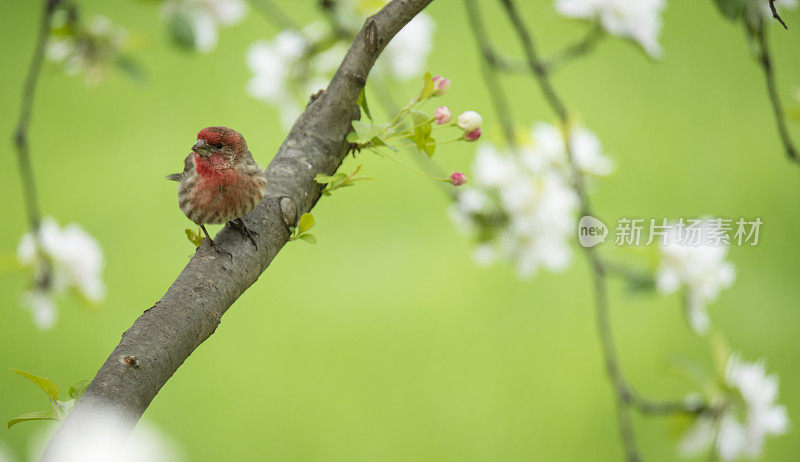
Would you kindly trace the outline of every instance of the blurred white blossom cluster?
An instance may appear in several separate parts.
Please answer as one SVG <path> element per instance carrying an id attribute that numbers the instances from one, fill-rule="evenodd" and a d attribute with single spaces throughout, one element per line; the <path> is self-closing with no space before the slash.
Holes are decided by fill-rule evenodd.
<path id="1" fill-rule="evenodd" d="M 117 418 L 103 415 L 99 413 L 97 417 L 90 421 L 86 429 L 72 438 L 67 445 L 60 447 L 52 459 L 61 462 L 106 462 L 110 461 L 125 462 L 181 462 L 187 460 L 182 447 L 168 435 L 154 425 L 145 420 L 137 423 L 131 434 L 128 429 L 133 426 Z M 54 427 L 50 432 L 54 432 Z M 43 452 L 43 448 L 38 452 Z"/>
<path id="2" fill-rule="evenodd" d="M 711 326 L 706 307 L 717 299 L 721 290 L 730 287 L 735 279 L 735 270 L 733 264 L 727 261 L 728 245 L 723 239 L 715 243 L 710 237 L 723 233 L 719 220 L 707 219 L 699 222 L 701 226 L 690 231 L 681 222 L 670 227 L 660 246 L 662 256 L 656 276 L 656 286 L 661 293 L 670 294 L 681 288 L 685 289 L 685 300 L 688 323 L 697 334 L 706 334 Z M 696 233 L 699 240 L 703 245 L 694 244 L 682 235 L 689 232 Z"/>
<path id="3" fill-rule="evenodd" d="M 723 391 L 718 391 L 716 396 L 712 397 L 711 404 L 717 410 L 713 414 L 700 416 L 689 429 L 685 432 L 679 445 L 679 451 L 682 456 L 690 457 L 712 450 L 724 461 L 731 461 L 743 457 L 757 457 L 761 455 L 766 437 L 780 435 L 786 433 L 789 423 L 786 407 L 776 404 L 779 382 L 776 374 L 767 375 L 764 361 L 752 363 L 745 362 L 735 353 L 728 361 L 725 374 Z"/>
<path id="4" fill-rule="evenodd" d="M 277 107 L 280 112 L 282 125 L 286 128 L 291 126 L 312 94 L 325 87 L 345 55 L 350 43 L 365 19 L 376 10 L 360 3 L 344 1 L 335 3 L 334 15 L 336 28 L 329 22 L 314 22 L 299 30 L 286 29 L 270 40 L 259 40 L 251 45 L 246 56 L 246 63 L 253 75 L 247 84 L 247 92 L 255 98 Z M 372 78 L 390 78 L 406 80 L 417 76 L 423 72 L 432 46 L 433 18 L 422 12 L 406 25 L 391 41 L 381 55 L 372 74 Z"/>
<path id="5" fill-rule="evenodd" d="M 636 42 L 652 57 L 657 58 L 661 56 L 662 52 L 659 42 L 659 36 L 661 28 L 661 14 L 665 6 L 665 0 L 557 0 L 555 6 L 558 13 L 564 16 L 598 22 L 608 34 L 627 38 Z"/>
<path id="6" fill-rule="evenodd" d="M 311 94 L 327 86 L 327 77 L 333 73 L 346 52 L 345 44 L 335 44 L 323 51 L 319 51 L 319 40 L 325 35 L 324 27 L 320 30 L 322 23 L 313 23 L 301 31 L 286 30 L 279 33 L 272 41 L 260 40 L 251 45 L 246 56 L 246 63 L 253 75 L 247 85 L 247 91 L 252 96 L 279 108 L 282 125 L 288 128 L 298 116 Z"/>
<path id="7" fill-rule="evenodd" d="M 112 23 L 109 18 L 99 15 L 93 17 L 85 26 L 77 23 L 64 11 L 60 11 L 54 17 L 51 35 L 48 44 L 46 57 L 50 60 L 60 65 L 68 75 L 84 74 L 86 83 L 90 85 L 96 84 L 103 80 L 111 67 L 120 63 L 121 52 L 127 40 L 127 34 L 124 28 Z"/>
<path id="8" fill-rule="evenodd" d="M 240 23 L 246 16 L 249 11 L 249 5 L 243 0 L 165 0 L 162 9 L 162 14 L 168 23 L 172 37 L 179 44 L 205 54 L 216 49 L 219 41 L 219 29 L 223 27 L 229 27 Z"/>
<path id="9" fill-rule="evenodd" d="M 52 328 L 58 318 L 54 297 L 74 288 L 80 296 L 90 303 L 97 303 L 103 300 L 105 293 L 105 287 L 102 280 L 103 254 L 98 242 L 78 225 L 73 223 L 61 228 L 55 220 L 49 217 L 42 220 L 39 230 L 39 244 L 32 233 L 24 235 L 19 244 L 17 253 L 19 262 L 34 273 L 35 283 L 25 296 L 25 304 L 32 313 L 35 325 L 42 330 Z"/>
<path id="10" fill-rule="evenodd" d="M 765 18 L 769 19 L 773 17 L 771 9 L 769 0 L 749 0 L 754 3 L 759 7 Z M 798 0 L 774 0 L 774 5 L 779 12 L 785 9 L 795 9 L 798 4 Z"/>
<path id="11" fill-rule="evenodd" d="M 564 134 L 561 129 L 547 123 L 537 123 L 531 131 L 532 142 L 504 152 L 488 142 L 480 145 L 473 165 L 473 182 L 459 193 L 450 213 L 459 228 L 475 236 L 479 242 L 473 256 L 478 264 L 489 264 L 499 257 L 512 261 L 521 277 L 532 277 L 540 267 L 557 272 L 567 268 L 571 260 L 570 241 L 574 238 L 578 198 L 572 186 Z M 582 175 L 606 176 L 614 170 L 613 162 L 603 154 L 599 139 L 585 127 L 575 127 L 570 130 L 570 152 Z"/>

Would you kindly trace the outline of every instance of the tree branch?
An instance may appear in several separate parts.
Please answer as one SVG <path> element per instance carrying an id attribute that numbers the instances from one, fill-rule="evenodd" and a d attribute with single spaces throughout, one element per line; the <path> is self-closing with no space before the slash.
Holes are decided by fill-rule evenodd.
<path id="1" fill-rule="evenodd" d="M 553 88 L 547 73 L 547 69 L 540 59 L 534 45 L 533 39 L 518 13 L 512 0 L 500 0 L 503 5 L 512 24 L 521 42 L 526 59 L 527 65 L 530 71 L 535 77 L 547 101 L 562 123 L 566 124 L 568 121 L 568 114 L 565 106 Z"/>
<path id="2" fill-rule="evenodd" d="M 44 0 L 35 47 L 22 92 L 22 98 L 18 120 L 13 136 L 13 142 L 16 150 L 19 171 L 23 187 L 23 193 L 29 226 L 38 249 L 42 248 L 40 229 L 41 217 L 34 175 L 30 158 L 30 151 L 28 141 L 28 133 L 32 112 L 36 89 L 51 27 L 52 17 L 61 0 Z M 37 275 L 36 285 L 49 285 L 51 268 L 47 259 L 42 259 L 42 274 Z"/>
<path id="3" fill-rule="evenodd" d="M 619 433 L 628 461 L 633 462 L 641 460 L 632 424 L 630 407 L 644 414 L 664 414 L 685 413 L 694 414 L 710 412 L 710 408 L 703 404 L 674 401 L 652 401 L 636 393 L 624 378 L 619 363 L 618 354 L 614 341 L 608 304 L 607 283 L 608 269 L 594 247 L 582 247 L 589 262 L 594 289 L 594 299 L 597 327 L 607 374 L 614 389 Z M 503 5 L 521 43 L 526 57 L 529 71 L 536 79 L 550 106 L 559 119 L 563 127 L 565 148 L 573 179 L 573 187 L 579 198 L 581 216 L 596 216 L 592 211 L 583 176 L 575 162 L 572 152 L 570 130 L 570 116 L 565 106 L 552 85 L 549 75 L 551 68 L 542 62 L 536 51 L 533 39 L 517 10 L 512 0 L 499 0 Z M 566 55 L 578 55 L 590 51 L 601 35 L 595 30 L 590 32 L 582 42 L 572 48 Z"/>
<path id="4" fill-rule="evenodd" d="M 762 22 L 759 27 L 751 32 L 756 40 L 758 48 L 758 54 L 757 59 L 764 73 L 769 97 L 776 122 L 778 131 L 787 156 L 793 161 L 800 164 L 800 157 L 792 141 L 786 122 L 782 105 L 778 93 L 772 60 L 768 44 L 766 25 Z"/>
<path id="5" fill-rule="evenodd" d="M 250 2 L 262 15 L 266 19 L 271 22 L 280 30 L 284 29 L 299 30 L 300 28 L 283 10 L 283 9 L 272 0 L 250 0 Z"/>
<path id="6" fill-rule="evenodd" d="M 581 39 L 557 51 L 545 60 L 544 66 L 548 71 L 552 71 L 571 60 L 585 55 L 593 51 L 598 42 L 605 36 L 604 30 L 599 23 L 595 23 L 586 33 Z"/>
<path id="7" fill-rule="evenodd" d="M 392 37 L 432 0 L 394 0 L 365 22 L 328 87 L 320 96 L 312 100 L 298 119 L 267 169 L 268 186 L 264 199 L 244 220 L 249 228 L 258 232 L 258 250 L 254 251 L 250 242 L 227 225 L 214 239 L 232 258 L 217 252 L 205 241 L 162 298 L 142 314 L 124 334 L 68 417 L 51 440 L 43 460 L 53 460 L 60 446 L 68 444 L 71 435 L 78 434 L 89 424 L 95 411 L 105 410 L 137 421 L 162 387 L 196 348 L 213 334 L 225 312 L 245 290 L 257 280 L 289 238 L 288 226 L 294 226 L 298 217 L 312 208 L 319 198 L 323 186 L 313 180 L 318 173 L 333 174 L 349 151 L 345 137 L 351 130 L 351 121 L 359 116 L 356 100 L 377 57 Z"/>
<path id="8" fill-rule="evenodd" d="M 493 59 L 494 53 L 487 34 L 484 25 L 476 0 L 464 0 L 468 18 L 482 58 L 481 63 L 482 76 L 501 124 L 507 142 L 512 149 L 517 147 L 514 122 L 511 115 L 509 103 L 504 91 L 497 79 L 497 62 Z"/>
<path id="9" fill-rule="evenodd" d="M 769 5 L 773 18 L 777 20 L 784 28 L 788 30 L 788 26 L 786 24 L 780 16 L 775 5 L 775 0 L 769 0 Z"/>

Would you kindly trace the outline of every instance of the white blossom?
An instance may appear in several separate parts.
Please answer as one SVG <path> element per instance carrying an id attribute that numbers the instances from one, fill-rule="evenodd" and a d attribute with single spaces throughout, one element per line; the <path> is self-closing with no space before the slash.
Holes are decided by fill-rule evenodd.
<path id="1" fill-rule="evenodd" d="M 239 23 L 245 18 L 249 10 L 248 4 L 243 0 L 167 0 L 163 6 L 163 15 L 170 21 L 184 21 L 190 29 L 192 40 L 192 44 L 196 50 L 202 53 L 207 53 L 214 50 L 218 44 L 218 28 L 225 26 L 231 26 Z"/>
<path id="2" fill-rule="evenodd" d="M 49 38 L 46 55 L 49 60 L 59 64 L 67 75 L 75 75 L 83 73 L 87 84 L 92 85 L 99 83 L 104 77 L 117 58 L 127 39 L 127 33 L 124 28 L 112 23 L 110 19 L 101 15 L 96 15 L 90 19 L 82 34 L 54 34 Z M 53 28 L 60 28 L 65 27 L 66 18 L 62 15 L 57 15 L 54 19 Z"/>
<path id="3" fill-rule="evenodd" d="M 717 299 L 722 289 L 730 287 L 735 279 L 735 270 L 733 265 L 726 260 L 728 249 L 724 240 L 717 243 L 708 242 L 707 236 L 720 232 L 720 225 L 713 220 L 705 219 L 699 229 L 699 245 L 685 239 L 681 240 L 682 228 L 676 225 L 671 227 L 660 244 L 661 259 L 656 276 L 657 289 L 664 294 L 670 294 L 681 288 L 686 289 L 686 307 L 689 324 L 697 334 L 706 334 L 710 327 L 710 321 L 705 307 Z"/>
<path id="4" fill-rule="evenodd" d="M 12 462 L 16 459 L 14 459 L 13 455 L 4 442 L 0 440 L 0 462 Z"/>
<path id="5" fill-rule="evenodd" d="M 378 61 L 379 65 L 387 66 L 391 74 L 398 79 L 405 80 L 417 77 L 424 72 L 433 42 L 433 32 L 435 28 L 435 24 L 431 16 L 423 12 L 419 14 L 401 29 L 392 39 L 386 47 Z"/>
<path id="6" fill-rule="evenodd" d="M 482 121 L 482 117 L 477 112 L 473 111 L 466 111 L 458 116 L 456 124 L 461 129 L 467 132 L 470 132 L 480 127 Z"/>
<path id="7" fill-rule="evenodd" d="M 36 326 L 44 330 L 53 326 L 57 317 L 53 297 L 69 289 L 76 289 L 88 302 L 97 303 L 105 297 L 105 287 L 102 280 L 103 258 L 102 250 L 96 240 L 76 224 L 70 224 L 61 229 L 54 219 L 48 217 L 42 220 L 39 230 L 41 249 L 37 244 L 33 234 L 29 233 L 23 236 L 18 247 L 18 259 L 22 265 L 30 269 L 36 274 L 37 284 L 26 296 L 26 304 L 32 312 Z M 49 268 L 49 273 L 44 275 L 45 268 Z"/>
<path id="8" fill-rule="evenodd" d="M 661 13 L 665 6 L 665 0 L 556 0 L 555 7 L 558 12 L 567 17 L 598 21 L 605 30 L 610 34 L 631 39 L 639 43 L 646 52 L 653 57 L 661 57 L 661 49 L 658 39 L 661 27 Z"/>
<path id="9" fill-rule="evenodd" d="M 307 37 L 316 34 L 315 30 L 321 26 L 315 23 L 300 31 L 288 30 L 281 32 L 271 41 L 261 40 L 252 44 L 247 52 L 246 61 L 248 67 L 253 74 L 247 85 L 247 91 L 253 97 L 278 107 L 280 111 L 282 126 L 289 128 L 301 112 L 309 97 L 318 90 L 326 87 L 330 76 L 340 63 L 347 51 L 343 44 L 335 45 L 320 53 L 310 54 L 314 42 Z"/>
<path id="10" fill-rule="evenodd" d="M 283 127 L 289 127 L 300 113 L 300 105 L 289 87 L 294 76 L 296 69 L 308 46 L 306 39 L 298 32 L 288 30 L 280 33 L 271 41 L 261 40 L 252 44 L 248 50 L 246 60 L 248 66 L 253 75 L 247 85 L 248 92 L 251 96 L 276 106 L 280 109 L 282 123 Z"/>
<path id="11" fill-rule="evenodd" d="M 355 36 L 365 21 L 383 2 L 363 2 L 351 0 L 334 1 L 332 16 L 336 29 L 326 22 L 312 22 L 299 31 L 285 30 L 271 40 L 260 40 L 251 45 L 246 58 L 247 65 L 253 75 L 247 85 L 247 92 L 252 96 L 278 108 L 280 112 L 282 125 L 286 128 L 290 127 L 307 103 L 310 96 L 319 90 L 325 88 L 346 54 L 350 41 L 349 36 Z M 408 23 L 389 43 L 379 57 L 374 73 L 403 80 L 417 77 L 423 73 L 432 45 L 432 36 L 435 25 L 433 19 L 425 13 L 421 13 Z"/>
<path id="12" fill-rule="evenodd" d="M 563 136 L 559 130 L 547 124 L 536 124 L 532 131 L 533 144 L 522 146 L 513 151 L 503 152 L 490 143 L 483 143 L 478 147 L 473 166 L 473 183 L 459 192 L 450 214 L 459 228 L 477 235 L 479 242 L 473 255 L 477 264 L 486 265 L 501 257 L 513 262 L 520 277 L 531 277 L 541 268 L 556 272 L 565 270 L 570 263 L 572 253 L 569 244 L 574 235 L 576 215 L 579 201 L 569 182 L 570 175 Z M 610 160 L 603 155 L 599 143 L 588 130 L 576 127 L 572 138 L 574 151 L 577 145 L 582 152 L 581 158 L 585 160 L 581 171 L 605 174 L 611 170 Z"/>
<path id="13" fill-rule="evenodd" d="M 785 9 L 795 9 L 798 4 L 798 0 L 775 0 L 774 3 L 775 9 L 779 12 Z M 769 4 L 769 0 L 750 0 L 758 3 L 760 8 L 765 18 L 769 19 L 773 18 L 772 12 Z"/>
<path id="14" fill-rule="evenodd" d="M 716 400 L 724 404 L 721 416 L 701 416 L 684 435 L 679 444 L 678 450 L 682 456 L 692 457 L 713 448 L 722 460 L 731 461 L 741 457 L 757 457 L 761 455 L 766 437 L 784 434 L 788 430 L 789 421 L 786 408 L 776 403 L 778 395 L 778 377 L 774 374 L 767 375 L 764 361 L 752 363 L 745 362 L 737 355 L 732 355 L 726 367 L 725 383 L 732 393 L 726 400 Z"/>
<path id="15" fill-rule="evenodd" d="M 135 423 L 128 422 L 126 418 L 121 418 L 107 410 L 94 410 L 92 415 L 86 416 L 85 427 L 55 448 L 52 458 L 61 462 L 183 462 L 187 459 L 182 448 L 178 443 L 152 423 L 146 420 Z M 37 437 L 30 451 L 30 460 L 39 460 L 53 434 L 57 430 L 57 425 L 51 425 L 43 430 Z"/>
<path id="16" fill-rule="evenodd" d="M 532 150 L 524 154 L 524 161 L 529 168 L 538 171 L 549 168 L 553 165 L 566 166 L 568 160 L 563 131 L 553 125 L 541 122 L 534 125 L 532 134 L 535 144 Z M 602 152 L 602 147 L 598 137 L 592 131 L 577 125 L 570 130 L 570 153 L 578 169 L 584 174 L 600 176 L 606 176 L 613 172 L 615 168 L 613 161 Z"/>

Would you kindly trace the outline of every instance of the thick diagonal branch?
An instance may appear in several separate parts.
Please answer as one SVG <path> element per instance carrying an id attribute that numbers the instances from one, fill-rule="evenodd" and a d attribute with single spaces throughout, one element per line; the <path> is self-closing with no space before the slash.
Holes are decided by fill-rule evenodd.
<path id="1" fill-rule="evenodd" d="M 328 87 L 319 97 L 313 99 L 296 122 L 267 170 L 268 184 L 266 196 L 260 205 L 243 219 L 249 228 L 258 232 L 258 250 L 254 251 L 252 245 L 235 230 L 226 226 L 214 239 L 232 258 L 217 252 L 204 242 L 161 299 L 143 313 L 123 335 L 121 340 L 96 375 L 84 394 L 51 441 L 43 460 L 52 460 L 60 445 L 68 444 L 69 438 L 90 423 L 94 412 L 103 409 L 111 409 L 114 413 L 138 420 L 162 387 L 196 348 L 213 334 L 223 315 L 239 296 L 257 280 L 289 238 L 288 226 L 293 226 L 300 215 L 311 210 L 320 196 L 322 186 L 313 180 L 316 174 L 334 174 L 349 150 L 345 137 L 351 129 L 351 121 L 358 116 L 356 100 L 377 57 L 392 37 L 432 0 L 394 0 L 366 21 Z"/>

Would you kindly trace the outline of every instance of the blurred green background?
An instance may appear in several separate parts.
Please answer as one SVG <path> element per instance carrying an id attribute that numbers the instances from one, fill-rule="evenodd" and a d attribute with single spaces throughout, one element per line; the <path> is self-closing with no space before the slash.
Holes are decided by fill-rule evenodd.
<path id="1" fill-rule="evenodd" d="M 239 460 L 347 461 L 621 460 L 612 395 L 599 352 L 588 269 L 579 251 L 566 274 L 541 273 L 533 281 L 520 281 L 509 267 L 477 268 L 470 259 L 471 243 L 455 231 L 447 215 L 448 200 L 433 184 L 384 160 L 362 155 L 366 174 L 380 179 L 324 198 L 315 209 L 317 245 L 290 243 L 255 285 L 232 307 L 214 336 L 202 345 L 160 392 L 145 416 L 178 441 L 192 461 Z M 61 223 L 78 222 L 101 242 L 106 258 L 107 301 L 93 310 L 72 299 L 60 303 L 60 321 L 51 332 L 38 332 L 18 301 L 30 279 L 24 274 L 5 270 L 0 278 L 0 419 L 47 407 L 43 394 L 7 369 L 19 368 L 48 376 L 64 387 L 80 378 L 91 378 L 133 320 L 162 295 L 194 251 L 182 230 L 190 224 L 176 206 L 175 185 L 162 177 L 179 169 L 200 127 L 224 124 L 243 132 L 257 161 L 266 165 L 284 139 L 275 110 L 246 95 L 245 49 L 257 38 L 270 38 L 278 31 L 253 10 L 242 25 L 222 30 L 218 50 L 208 55 L 189 54 L 171 46 L 155 1 L 82 1 L 85 13 L 103 13 L 135 34 L 136 54 L 150 77 L 140 85 L 116 74 L 95 88 L 46 64 L 40 83 L 31 130 L 31 148 L 43 211 Z M 592 201 L 598 213 L 612 223 L 619 217 L 686 217 L 706 214 L 763 218 L 760 245 L 731 248 L 738 280 L 709 308 L 713 323 L 749 361 L 763 357 L 781 378 L 781 401 L 796 422 L 800 417 L 798 244 L 800 168 L 784 159 L 760 72 L 750 56 L 741 28 L 721 19 L 711 1 L 671 1 L 664 14 L 663 61 L 649 61 L 637 47 L 618 39 L 606 39 L 591 56 L 563 67 L 554 82 L 571 109 L 597 134 L 618 165 L 616 174 L 597 183 Z M 707 342 L 686 329 L 678 296 L 634 295 L 615 282 L 611 285 L 612 318 L 625 374 L 642 393 L 661 398 L 683 397 L 692 387 L 666 370 L 667 358 L 678 353 L 710 365 Z M 485 137 L 498 139 L 499 126 L 478 71 L 478 59 L 461 2 L 441 0 L 427 8 L 436 21 L 435 45 L 427 67 L 454 82 L 445 102 L 455 110 L 474 109 L 485 115 Z M 0 136 L 10 139 L 38 22 L 39 2 L 5 1 L 0 6 L 0 37 L 3 43 Z M 15 157 L 8 142 L 0 162 L 0 195 L 4 202 L 0 252 L 11 257 L 26 226 Z M 789 31 L 770 26 L 781 96 L 790 105 L 800 80 L 800 13 L 785 13 Z M 580 37 L 585 25 L 558 17 L 550 1 L 518 2 L 544 53 Z M 501 78 L 514 100 L 514 117 L 525 126 L 554 118 L 531 79 L 520 76 Z M 676 459 L 669 419 L 634 417 L 645 460 Z M 506 53 L 519 56 L 518 44 L 495 1 L 483 1 L 492 38 Z M 767 441 L 764 460 L 798 460 L 800 440 L 795 426 L 787 435 Z M 0 430 L 0 437 L 21 459 L 40 424 L 30 423 Z M 469 171 L 474 145 L 444 145 L 436 156 L 448 168 Z M 303 23 L 319 18 L 314 1 L 298 0 L 284 4 L 292 17 Z M 397 89 L 395 95 L 413 95 L 415 81 Z"/>

